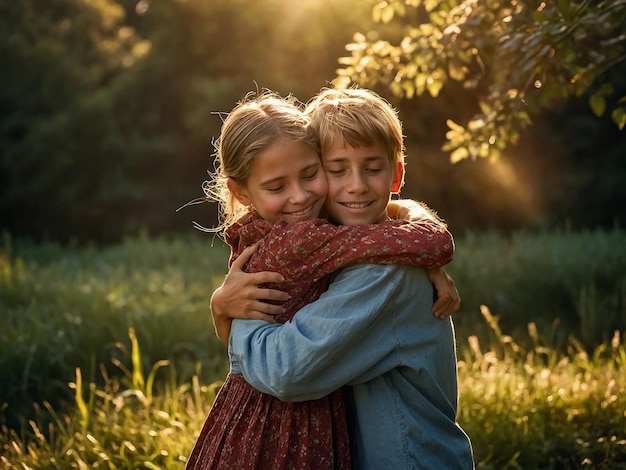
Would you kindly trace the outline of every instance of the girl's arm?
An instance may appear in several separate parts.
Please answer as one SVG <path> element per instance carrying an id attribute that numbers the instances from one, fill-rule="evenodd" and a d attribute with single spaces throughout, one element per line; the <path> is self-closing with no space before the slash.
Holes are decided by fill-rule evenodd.
<path id="1" fill-rule="evenodd" d="M 435 287 L 437 294 L 437 298 L 433 306 L 433 314 L 437 317 L 443 319 L 451 315 L 460 308 L 461 300 L 454 281 L 447 273 L 443 267 L 428 269 L 428 277 Z M 410 199 L 404 199 L 390 201 L 388 208 L 388 213 L 391 218 L 406 220 L 413 222 L 435 219 L 439 220 L 437 214 L 431 209 L 424 204 Z"/>
<path id="2" fill-rule="evenodd" d="M 435 288 L 437 296 L 432 309 L 434 315 L 440 319 L 444 319 L 450 316 L 460 308 L 461 300 L 454 281 L 447 273 L 443 267 L 427 270 L 428 276 Z"/>
<path id="3" fill-rule="evenodd" d="M 290 225 L 277 223 L 259 244 L 257 253 L 251 259 L 247 266 L 247 272 L 270 271 L 279 272 L 289 282 L 311 281 L 322 277 L 348 265 L 358 263 L 411 265 L 429 269 L 443 266 L 452 260 L 454 252 L 454 239 L 443 222 L 433 219 L 412 223 L 402 220 L 391 220 L 377 224 L 346 226 L 336 226 L 322 219 L 315 219 Z"/>
<path id="4" fill-rule="evenodd" d="M 391 200 L 387 207 L 387 212 L 390 218 L 394 219 L 410 221 L 410 222 L 431 221 L 441 222 L 445 227 L 445 223 L 437 216 L 436 212 L 423 203 L 409 199 L 402 199 L 398 200 Z"/>

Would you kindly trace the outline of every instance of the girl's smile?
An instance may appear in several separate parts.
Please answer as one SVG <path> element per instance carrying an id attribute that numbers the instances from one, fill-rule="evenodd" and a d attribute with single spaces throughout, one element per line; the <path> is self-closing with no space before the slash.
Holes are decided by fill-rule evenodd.
<path id="1" fill-rule="evenodd" d="M 328 190 L 326 178 L 317 152 L 312 148 L 302 143 L 293 141 L 287 138 L 281 138 L 257 155 L 254 159 L 248 180 L 244 187 L 229 179 L 229 187 L 243 205 L 252 205 L 261 217 L 269 221 L 282 221 L 293 223 L 318 217 L 323 206 Z"/>

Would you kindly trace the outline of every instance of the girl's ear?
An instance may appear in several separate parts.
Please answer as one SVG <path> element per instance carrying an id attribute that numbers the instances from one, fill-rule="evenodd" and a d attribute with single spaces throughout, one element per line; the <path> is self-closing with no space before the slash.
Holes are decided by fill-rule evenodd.
<path id="1" fill-rule="evenodd" d="M 247 206 L 251 205 L 251 201 L 247 194 L 247 192 L 244 187 L 243 187 L 230 178 L 227 178 L 227 186 L 229 190 L 237 199 L 242 205 Z"/>
<path id="2" fill-rule="evenodd" d="M 403 185 L 404 175 L 404 165 L 401 161 L 396 163 L 395 173 L 393 177 L 391 188 L 391 193 L 398 193 Z"/>

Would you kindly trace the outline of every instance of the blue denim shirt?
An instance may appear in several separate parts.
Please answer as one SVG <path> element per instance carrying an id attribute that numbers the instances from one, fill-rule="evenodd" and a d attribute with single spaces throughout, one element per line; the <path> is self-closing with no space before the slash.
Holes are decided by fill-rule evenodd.
<path id="1" fill-rule="evenodd" d="M 300 310 L 291 322 L 281 325 L 252 320 L 234 320 L 229 345 L 232 373 L 241 374 L 257 389 L 286 401 L 297 401 L 320 398 L 346 384 L 351 384 L 355 429 L 351 436 L 354 446 L 353 459 L 358 469 L 471 469 L 474 465 L 470 439 L 456 423 L 458 393 L 454 329 L 450 320 L 438 320 L 432 313 L 433 289 L 423 269 L 390 265 L 354 265 L 342 270 L 321 298 Z"/>

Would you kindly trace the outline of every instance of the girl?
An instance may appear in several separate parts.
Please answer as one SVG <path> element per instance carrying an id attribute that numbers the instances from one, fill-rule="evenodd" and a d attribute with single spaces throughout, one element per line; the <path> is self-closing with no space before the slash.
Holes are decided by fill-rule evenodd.
<path id="1" fill-rule="evenodd" d="M 431 218 L 420 224 L 411 224 L 404 221 L 388 221 L 375 225 L 335 226 L 319 218 L 327 192 L 327 181 L 321 164 L 318 139 L 307 118 L 295 104 L 269 92 L 254 99 L 246 99 L 235 108 L 224 122 L 218 144 L 219 171 L 212 185 L 206 189 L 207 196 L 221 202 L 225 237 L 232 249 L 230 263 L 237 259 L 244 249 L 258 242 L 257 251 L 247 263 L 247 272 L 276 271 L 286 280 L 279 288 L 289 293 L 290 298 L 283 306 L 285 312 L 276 316 L 277 321 L 286 322 L 304 305 L 316 299 L 327 288 L 329 273 L 355 262 L 406 264 L 429 268 L 442 266 L 451 260 L 454 247 L 452 237 L 443 224 Z M 350 461 L 344 403 L 341 389 L 319 400 L 288 403 L 257 391 L 239 375 L 230 373 L 221 389 L 187 463 L 187 469 L 230 469 L 257 468 L 280 469 L 349 469 Z"/>

